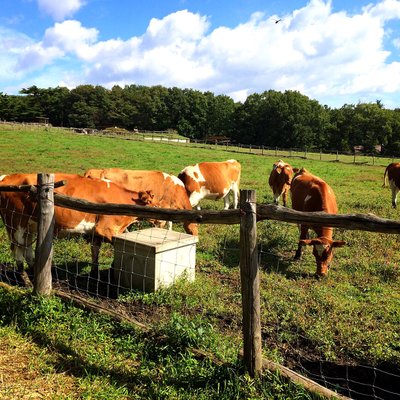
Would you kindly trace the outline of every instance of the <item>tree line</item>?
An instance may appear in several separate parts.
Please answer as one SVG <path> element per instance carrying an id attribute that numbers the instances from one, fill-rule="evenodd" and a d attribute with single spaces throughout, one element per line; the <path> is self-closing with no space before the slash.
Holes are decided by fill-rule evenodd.
<path id="1" fill-rule="evenodd" d="M 311 99 L 297 91 L 288 90 L 284 92 L 270 90 L 250 95 L 244 102 L 235 102 L 231 97 L 192 89 L 168 88 L 161 86 L 126 85 L 125 87 L 115 86 L 110 89 L 92 85 L 81 85 L 71 90 L 65 87 L 41 88 L 34 86 L 21 90 L 19 95 L 9 95 L 0 93 L 0 119 L 19 122 L 36 122 L 38 117 L 46 117 L 53 126 L 102 129 L 115 126 L 129 130 L 175 130 L 180 134 L 192 139 L 203 140 L 217 136 L 223 136 L 236 143 L 285 148 L 291 147 L 326 150 L 353 151 L 355 146 L 362 146 L 365 152 L 375 152 L 380 147 L 384 153 L 394 155 L 400 153 L 400 109 L 388 109 L 378 100 L 374 103 L 345 104 L 340 108 L 331 108 Z"/>

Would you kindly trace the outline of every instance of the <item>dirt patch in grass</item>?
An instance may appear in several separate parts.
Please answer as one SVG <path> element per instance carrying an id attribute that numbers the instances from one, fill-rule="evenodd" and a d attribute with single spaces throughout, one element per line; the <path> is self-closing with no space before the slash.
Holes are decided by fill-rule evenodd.
<path id="1" fill-rule="evenodd" d="M 64 373 L 58 373 L 51 370 L 51 366 L 47 362 L 48 355 L 41 353 L 37 347 L 16 334 L 4 335 L 0 330 L 0 399 L 14 400 L 29 399 L 61 399 L 74 397 L 79 399 L 79 390 L 74 378 Z"/>

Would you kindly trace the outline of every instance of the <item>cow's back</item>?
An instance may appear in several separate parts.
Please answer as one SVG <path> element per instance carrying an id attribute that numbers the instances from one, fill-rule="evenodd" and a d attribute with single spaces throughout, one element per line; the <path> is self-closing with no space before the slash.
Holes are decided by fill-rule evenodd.
<path id="1" fill-rule="evenodd" d="M 153 195 L 158 207 L 171 209 L 188 210 L 192 209 L 187 192 L 182 181 L 175 176 L 156 170 L 128 170 L 116 168 L 111 168 L 100 170 L 88 170 L 84 176 L 92 176 L 116 183 L 130 190 L 137 191 L 151 191 Z M 198 233 L 197 225 L 193 223 L 184 222 L 184 228 L 187 233 L 197 235 Z"/>
<path id="2" fill-rule="evenodd" d="M 216 192 L 220 191 L 228 186 L 229 188 L 233 182 L 236 182 L 239 187 L 240 182 L 241 172 L 241 167 L 240 163 L 235 160 L 229 160 L 225 162 L 203 162 L 198 164 L 201 174 L 204 178 L 207 186 L 211 192 Z"/>
<path id="3" fill-rule="evenodd" d="M 118 184 L 132 191 L 152 191 L 153 194 L 159 206 L 164 208 L 185 209 L 190 210 L 191 206 L 183 184 L 177 177 L 157 170 L 128 170 L 116 168 L 103 169 L 101 174 L 94 175 Z"/>
<path id="4" fill-rule="evenodd" d="M 400 189 L 400 163 L 392 163 L 388 165 L 386 169 L 385 174 L 385 176 L 387 172 L 387 176 L 390 183 L 392 180 L 396 187 Z"/>
<path id="5" fill-rule="evenodd" d="M 27 227 L 29 219 L 35 214 L 36 202 L 33 202 L 28 192 L 0 192 L 0 212 L 7 229 L 16 229 L 15 227 L 22 224 Z M 13 174 L 9 175 L 3 176 L 0 182 L 1 185 L 10 185 L 14 186 L 27 185 L 36 185 L 37 181 L 37 174 Z"/>
<path id="6" fill-rule="evenodd" d="M 295 210 L 308 212 L 323 211 L 329 213 L 336 214 L 338 210 L 335 194 L 328 184 L 320 178 L 309 173 L 305 172 L 306 173 L 300 173 L 294 176 L 291 183 L 291 190 L 292 206 Z"/>

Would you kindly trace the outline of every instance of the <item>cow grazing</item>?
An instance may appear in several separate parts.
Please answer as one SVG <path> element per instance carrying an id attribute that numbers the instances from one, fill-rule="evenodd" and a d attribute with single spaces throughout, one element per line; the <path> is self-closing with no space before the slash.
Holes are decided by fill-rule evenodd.
<path id="1" fill-rule="evenodd" d="M 22 273 L 24 258 L 31 268 L 35 259 L 32 247 L 37 229 L 36 203 L 28 193 L 18 192 L 0 192 L 0 212 L 11 242 L 11 249 L 19 269 Z M 124 232 L 128 226 L 138 218 L 131 216 L 107 215 L 96 215 L 56 206 L 54 210 L 55 216 L 55 234 L 61 237 L 70 234 L 82 234 L 93 240 L 92 249 L 93 273 L 98 274 L 98 260 L 99 252 L 102 241 L 112 242 L 113 236 Z M 97 179 L 90 179 L 74 174 L 55 174 L 55 181 L 66 180 L 66 185 L 55 189 L 55 193 L 60 193 L 72 197 L 86 200 L 90 202 L 141 205 L 148 205 L 153 204 L 153 195 L 148 192 L 134 192 L 112 183 L 107 183 Z M 0 184 L 5 185 L 35 185 L 37 181 L 37 174 L 14 174 L 3 176 Z"/>
<path id="2" fill-rule="evenodd" d="M 202 199 L 212 199 L 216 200 L 224 198 L 224 209 L 229 209 L 230 205 L 230 194 L 233 194 L 233 208 L 237 208 L 239 199 L 239 190 L 241 171 L 241 166 L 239 162 L 235 160 L 230 160 L 223 162 L 203 162 L 186 167 L 180 172 L 178 176 L 184 184 L 192 207 L 196 207 L 200 209 L 198 205 Z"/>
<path id="3" fill-rule="evenodd" d="M 389 181 L 389 185 L 391 189 L 392 195 L 392 207 L 395 208 L 397 207 L 397 197 L 399 192 L 400 184 L 400 163 L 391 163 L 386 167 L 384 175 L 384 185 L 385 187 L 387 183 L 387 179 Z"/>
<path id="4" fill-rule="evenodd" d="M 331 214 L 337 214 L 337 205 L 335 196 L 333 191 L 328 184 L 318 177 L 314 176 L 305 169 L 301 169 L 293 178 L 291 184 L 291 191 L 292 205 L 293 209 L 300 211 L 311 212 L 321 211 Z M 305 224 L 301 224 L 300 229 L 300 238 L 298 248 L 296 252 L 295 259 L 300 259 L 303 245 L 312 245 L 317 267 L 316 275 L 323 276 L 327 274 L 330 263 L 333 257 L 333 248 L 345 246 L 345 242 L 341 241 L 335 241 L 332 239 L 333 231 L 332 227 L 310 226 Z M 307 239 L 309 227 L 313 229 L 318 236 L 314 239 Z"/>
<path id="5" fill-rule="evenodd" d="M 151 191 L 153 194 L 158 207 L 171 209 L 186 210 L 192 210 L 191 205 L 183 183 L 175 176 L 160 171 L 148 170 L 128 170 L 116 168 L 110 168 L 106 169 L 91 169 L 85 172 L 84 176 L 91 178 L 99 178 L 106 181 L 113 182 L 133 191 Z M 184 222 L 183 226 L 186 232 L 193 235 L 198 235 L 198 229 L 195 223 Z M 151 222 L 158 224 L 159 221 L 152 220 Z"/>
<path id="6" fill-rule="evenodd" d="M 273 191 L 274 199 L 274 203 L 278 204 L 280 196 L 282 196 L 283 207 L 284 205 L 286 208 L 287 199 L 287 195 L 289 190 L 292 177 L 294 172 L 292 167 L 288 164 L 281 160 L 279 160 L 273 164 L 273 167 L 269 177 L 269 185 Z"/>

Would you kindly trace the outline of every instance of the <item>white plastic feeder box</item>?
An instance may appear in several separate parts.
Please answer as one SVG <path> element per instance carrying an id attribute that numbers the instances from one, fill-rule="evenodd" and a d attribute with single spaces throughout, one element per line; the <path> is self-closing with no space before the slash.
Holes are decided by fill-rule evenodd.
<path id="1" fill-rule="evenodd" d="M 115 236 L 114 251 L 114 277 L 116 284 L 120 287 L 128 289 L 135 289 L 149 292 L 158 290 L 161 287 L 167 287 L 174 283 L 177 278 L 185 277 L 188 281 L 194 281 L 195 277 L 195 267 L 196 245 L 198 241 L 198 237 L 170 230 L 155 228 L 151 228 L 138 231 L 125 233 Z"/>

